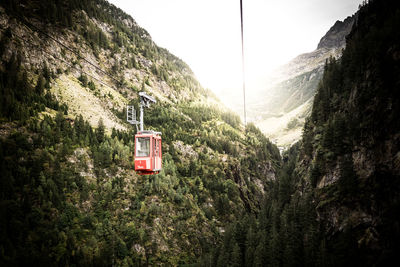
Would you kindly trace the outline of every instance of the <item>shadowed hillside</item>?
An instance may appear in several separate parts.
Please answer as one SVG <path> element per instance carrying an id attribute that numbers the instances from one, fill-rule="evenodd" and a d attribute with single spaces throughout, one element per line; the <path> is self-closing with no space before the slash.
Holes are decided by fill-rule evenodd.
<path id="1" fill-rule="evenodd" d="M 376 0 L 361 6 L 355 25 L 348 37 L 346 47 L 340 59 L 331 58 L 324 68 L 324 75 L 317 89 L 311 113 L 304 126 L 302 139 L 283 154 L 283 164 L 275 180 L 268 187 L 263 206 L 258 217 L 249 217 L 232 224 L 225 233 L 223 244 L 212 252 L 209 258 L 204 258 L 203 265 L 222 266 L 232 265 L 245 266 L 392 266 L 399 261 L 400 235 L 399 227 L 400 181 L 400 124 L 398 118 L 400 106 L 400 32 L 400 2 Z"/>

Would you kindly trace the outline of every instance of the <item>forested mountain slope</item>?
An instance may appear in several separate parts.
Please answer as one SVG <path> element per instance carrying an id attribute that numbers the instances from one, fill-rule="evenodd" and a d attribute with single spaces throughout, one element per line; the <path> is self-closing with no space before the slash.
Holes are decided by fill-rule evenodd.
<path id="1" fill-rule="evenodd" d="M 283 156 L 284 164 L 275 181 L 271 183 L 258 219 L 250 217 L 232 224 L 227 231 L 222 245 L 203 261 L 204 265 L 213 262 L 212 266 L 268 266 L 395 266 L 399 261 L 400 241 L 400 121 L 398 117 L 400 108 L 400 2 L 393 0 L 374 0 L 362 6 L 354 27 L 348 37 L 346 47 L 340 60 L 332 58 L 327 63 L 313 103 L 312 112 L 305 125 L 301 142 L 290 148 Z"/>
<path id="2" fill-rule="evenodd" d="M 185 63 L 154 43 L 148 33 L 137 25 L 134 20 L 119 9 L 102 0 L 83 0 L 21 1 L 6 0 L 0 2 L 0 174 L 0 266 L 30 265 L 86 265 L 103 266 L 118 265 L 131 266 L 164 264 L 174 265 L 191 263 L 219 243 L 226 226 L 246 214 L 258 213 L 267 183 L 275 180 L 280 161 L 279 150 L 252 125 L 243 128 L 238 117 L 219 107 L 221 103 L 208 91 L 203 89 Z M 145 91 L 159 101 L 145 112 L 145 128 L 163 132 L 163 169 L 158 176 L 137 176 L 133 170 L 133 129 L 125 121 L 125 105 L 129 103 L 138 104 L 138 91 Z"/>

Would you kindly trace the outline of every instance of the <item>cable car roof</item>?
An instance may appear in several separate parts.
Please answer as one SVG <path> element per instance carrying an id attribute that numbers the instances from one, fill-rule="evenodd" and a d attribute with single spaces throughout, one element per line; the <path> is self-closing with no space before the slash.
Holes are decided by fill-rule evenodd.
<path id="1" fill-rule="evenodd" d="M 162 133 L 160 132 L 158 132 L 150 130 L 143 130 L 145 131 L 140 131 L 136 134 L 149 134 L 162 135 Z"/>

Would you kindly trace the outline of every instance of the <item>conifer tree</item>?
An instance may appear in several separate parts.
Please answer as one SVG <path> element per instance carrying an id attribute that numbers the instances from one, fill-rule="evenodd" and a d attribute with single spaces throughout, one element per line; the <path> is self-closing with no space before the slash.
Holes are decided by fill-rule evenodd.
<path id="1" fill-rule="evenodd" d="M 103 120 L 101 117 L 98 122 L 98 128 L 96 130 L 96 138 L 98 142 L 98 143 L 102 143 L 104 141 L 105 133 L 105 126 L 103 122 Z"/>
<path id="2" fill-rule="evenodd" d="M 42 75 L 39 75 L 35 89 L 35 90 L 38 95 L 42 95 L 44 91 L 44 90 L 45 81 Z"/>

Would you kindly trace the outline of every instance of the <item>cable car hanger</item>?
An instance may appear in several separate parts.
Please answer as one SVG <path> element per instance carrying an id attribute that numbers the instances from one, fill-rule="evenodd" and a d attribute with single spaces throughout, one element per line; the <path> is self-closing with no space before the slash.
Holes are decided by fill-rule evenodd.
<path id="1" fill-rule="evenodd" d="M 161 132 L 158 132 L 150 130 L 144 130 L 144 107 L 149 108 L 151 103 L 156 103 L 155 99 L 144 92 L 139 92 L 140 102 L 140 119 L 138 122 L 136 119 L 136 113 L 133 105 L 127 105 L 127 121 L 131 124 L 136 125 L 137 133 L 135 136 L 135 171 L 141 175 L 145 175 L 158 174 L 162 168 L 162 160 L 161 137 Z M 140 126 L 140 131 L 138 128 L 138 123 Z"/>

